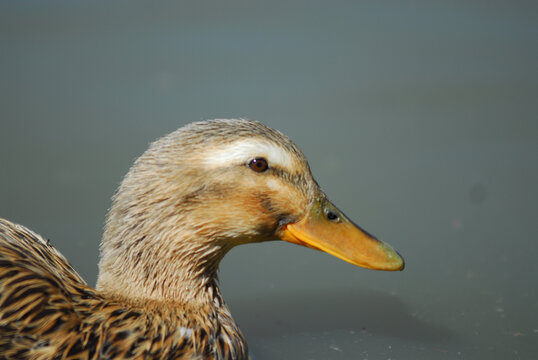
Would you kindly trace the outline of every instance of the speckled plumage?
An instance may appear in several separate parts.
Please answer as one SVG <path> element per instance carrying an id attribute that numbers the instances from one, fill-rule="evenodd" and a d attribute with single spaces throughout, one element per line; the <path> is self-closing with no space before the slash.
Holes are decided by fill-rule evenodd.
<path id="1" fill-rule="evenodd" d="M 160 304 L 149 301 L 139 305 L 125 303 L 120 300 L 106 299 L 82 280 L 63 256 L 48 242 L 38 235 L 19 225 L 0 219 L 0 359 L 196 359 L 237 359 L 246 358 L 246 348 L 241 334 L 234 323 L 219 294 L 215 293 L 214 306 L 197 308 L 187 304 L 164 307 Z"/>

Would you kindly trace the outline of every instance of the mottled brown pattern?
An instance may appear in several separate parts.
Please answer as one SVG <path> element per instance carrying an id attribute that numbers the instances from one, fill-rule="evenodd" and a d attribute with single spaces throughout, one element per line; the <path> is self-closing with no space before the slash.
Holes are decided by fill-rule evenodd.
<path id="1" fill-rule="evenodd" d="M 220 359 L 243 359 L 247 357 L 242 337 L 222 301 L 219 293 L 215 290 L 214 306 L 204 309 L 185 304 L 150 302 L 129 305 L 120 299 L 116 300 L 106 299 L 92 288 L 88 287 L 62 255 L 38 235 L 19 225 L 0 219 L 0 359 Z"/>

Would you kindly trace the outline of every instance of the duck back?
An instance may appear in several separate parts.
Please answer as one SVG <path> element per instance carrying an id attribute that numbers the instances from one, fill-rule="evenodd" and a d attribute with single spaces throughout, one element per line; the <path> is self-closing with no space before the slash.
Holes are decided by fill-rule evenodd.
<path id="1" fill-rule="evenodd" d="M 88 286 L 59 251 L 54 248 L 50 242 L 24 227 L 0 218 L 0 359 L 35 360 L 56 359 L 244 359 L 248 357 L 244 341 L 225 307 L 216 312 L 206 311 L 186 311 L 181 307 L 164 308 L 155 306 L 134 306 L 115 300 L 106 298 L 96 290 Z M 213 325 L 200 327 L 200 323 Z"/>
<path id="2" fill-rule="evenodd" d="M 0 219 L 0 359 L 55 358 L 58 353 L 74 345 L 71 334 L 79 328 L 84 314 L 75 305 L 84 301 L 99 302 L 99 296 L 87 285 L 63 256 L 45 239 L 22 226 Z"/>

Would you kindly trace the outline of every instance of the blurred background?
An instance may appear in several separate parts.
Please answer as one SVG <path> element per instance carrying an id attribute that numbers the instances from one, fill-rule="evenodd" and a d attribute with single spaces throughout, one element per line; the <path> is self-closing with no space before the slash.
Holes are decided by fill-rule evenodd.
<path id="1" fill-rule="evenodd" d="M 278 241 L 235 248 L 223 261 L 220 274 L 223 293 L 247 339 L 254 360 L 277 359 L 537 359 L 538 349 L 538 224 L 538 5 L 532 1 L 478 2 L 374 1 L 234 1 L 164 2 L 114 1 L 48 1 L 0 1 L 0 216 L 22 224 L 50 239 L 92 286 L 97 278 L 98 246 L 110 198 L 129 167 L 151 141 L 187 123 L 210 118 L 244 117 L 259 120 L 293 138 L 308 157 L 315 177 L 335 204 L 364 228 L 393 245 L 407 260 L 404 272 L 386 273 L 361 269 L 324 254 Z"/>

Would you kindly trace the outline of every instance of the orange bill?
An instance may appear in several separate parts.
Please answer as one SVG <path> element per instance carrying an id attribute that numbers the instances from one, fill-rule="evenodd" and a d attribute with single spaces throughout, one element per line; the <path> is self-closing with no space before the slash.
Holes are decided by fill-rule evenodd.
<path id="1" fill-rule="evenodd" d="M 404 270 L 404 260 L 391 246 L 377 239 L 360 228 L 351 221 L 331 203 L 324 197 L 315 201 L 311 206 L 309 213 L 302 219 L 297 222 L 285 225 L 281 234 L 281 239 L 293 243 L 308 247 L 328 253 L 352 264 L 370 269 L 391 271 Z"/>

